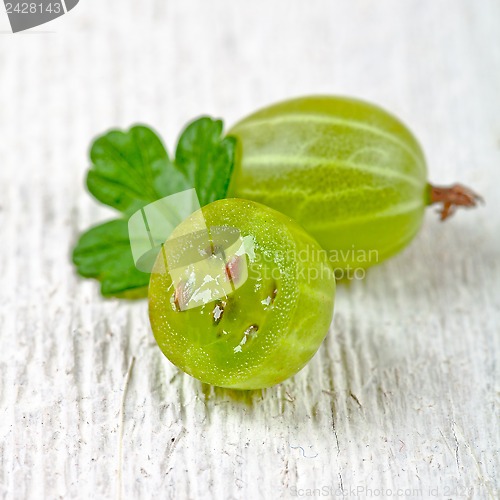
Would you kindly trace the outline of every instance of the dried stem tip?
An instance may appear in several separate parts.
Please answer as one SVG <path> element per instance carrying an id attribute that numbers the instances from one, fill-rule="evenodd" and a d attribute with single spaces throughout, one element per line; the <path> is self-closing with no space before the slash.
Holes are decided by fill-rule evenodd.
<path id="1" fill-rule="evenodd" d="M 477 206 L 478 202 L 483 202 L 483 198 L 468 188 L 459 184 L 455 184 L 449 187 L 442 187 L 429 185 L 430 195 L 430 199 L 429 204 L 442 203 L 442 208 L 439 212 L 442 221 L 448 218 L 455 212 L 456 208 L 460 206 L 469 208 Z"/>

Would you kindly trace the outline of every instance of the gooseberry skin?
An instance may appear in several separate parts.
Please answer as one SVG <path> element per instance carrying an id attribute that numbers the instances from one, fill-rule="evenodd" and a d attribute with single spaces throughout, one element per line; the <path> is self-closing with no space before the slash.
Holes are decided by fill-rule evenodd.
<path id="1" fill-rule="evenodd" d="M 248 200 L 227 199 L 214 202 L 201 209 L 207 227 L 224 226 L 238 229 L 242 237 L 252 237 L 254 257 L 244 255 L 248 268 L 248 278 L 245 283 L 222 301 L 212 301 L 201 306 L 181 311 L 172 306 L 175 293 L 170 274 L 162 272 L 161 253 L 152 272 L 149 289 L 149 315 L 154 336 L 160 348 L 170 361 L 185 372 L 208 384 L 237 389 L 259 389 L 275 385 L 298 372 L 314 355 L 327 333 L 332 319 L 335 290 L 335 281 L 326 256 L 317 243 L 297 224 L 289 218 L 269 208 Z M 170 238 L 196 230 L 200 219 L 194 214 L 179 225 Z"/>
<path id="2" fill-rule="evenodd" d="M 429 203 L 426 162 L 421 148 L 412 133 L 396 118 L 377 106 L 355 99 L 330 96 L 312 96 L 285 101 L 258 111 L 236 124 L 228 133 L 237 138 L 239 146 L 236 165 L 229 190 L 230 195 L 253 200 L 279 210 L 294 219 L 312 235 L 324 248 L 332 253 L 331 259 L 335 268 L 365 268 L 382 261 L 405 247 L 417 233 L 422 223 L 425 208 Z"/>

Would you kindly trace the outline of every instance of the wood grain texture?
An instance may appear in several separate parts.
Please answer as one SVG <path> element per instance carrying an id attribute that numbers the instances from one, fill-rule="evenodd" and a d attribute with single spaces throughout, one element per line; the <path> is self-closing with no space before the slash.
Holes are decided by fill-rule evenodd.
<path id="1" fill-rule="evenodd" d="M 497 0 L 414 0 L 293 2 L 286 0 L 235 2 L 230 0 L 133 2 L 86 0 L 47 28 L 55 33 L 0 35 L 0 498 L 173 498 L 178 499 L 289 498 L 323 486 L 332 497 L 383 497 L 424 498 L 499 498 L 500 212 L 500 47 L 498 36 L 500 4 Z M 96 284 L 78 279 L 69 261 L 70 248 L 80 230 L 112 216 L 109 210 L 97 206 L 83 190 L 89 140 L 104 129 L 139 122 L 153 124 L 166 138 L 171 149 L 182 124 L 203 112 L 225 117 L 228 124 L 260 106 L 286 97 L 312 93 L 348 94 L 375 101 L 404 119 L 420 139 L 430 164 L 430 180 L 446 184 L 459 180 L 481 192 L 488 203 L 478 211 L 462 212 L 444 225 L 430 209 L 421 233 L 404 253 L 368 273 L 366 280 L 339 287 L 334 321 L 328 338 L 311 363 L 293 379 L 266 391 L 239 393 L 207 387 L 178 372 L 156 347 L 147 321 L 146 304 L 100 299 Z"/>

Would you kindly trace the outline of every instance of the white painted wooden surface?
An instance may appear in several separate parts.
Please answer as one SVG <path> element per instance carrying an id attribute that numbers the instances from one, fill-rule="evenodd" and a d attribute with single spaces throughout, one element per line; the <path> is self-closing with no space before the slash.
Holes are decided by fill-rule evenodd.
<path id="1" fill-rule="evenodd" d="M 334 496 L 381 497 L 434 498 L 499 498 L 500 211 L 500 2 L 496 0 L 269 1 L 199 0 L 133 2 L 84 0 L 71 14 L 39 30 L 55 33 L 0 35 L 0 498 L 289 498 L 317 487 Z M 446 183 L 461 180 L 485 195 L 486 207 L 461 213 L 443 225 L 430 209 L 420 236 L 404 253 L 369 273 L 366 281 L 339 287 L 335 318 L 329 337 L 311 363 L 297 376 L 278 387 L 254 393 L 239 393 L 209 388 L 178 372 L 156 347 L 148 325 L 145 302 L 133 304 L 100 298 L 95 283 L 78 280 L 67 257 L 79 231 L 111 215 L 95 204 L 83 189 L 87 147 L 92 136 L 112 126 L 127 126 L 139 120 L 157 127 L 171 146 L 184 122 L 204 112 L 225 117 L 229 124 L 259 106 L 293 95 L 338 92 L 372 100 L 392 110 L 411 126 L 427 151 L 431 181 Z"/>

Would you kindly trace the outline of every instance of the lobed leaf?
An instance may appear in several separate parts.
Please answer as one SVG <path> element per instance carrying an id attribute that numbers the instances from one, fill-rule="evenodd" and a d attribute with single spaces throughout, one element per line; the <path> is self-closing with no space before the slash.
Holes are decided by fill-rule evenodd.
<path id="1" fill-rule="evenodd" d="M 92 166 L 87 175 L 87 186 L 91 194 L 99 201 L 120 211 L 124 217 L 94 227 L 82 234 L 73 252 L 73 259 L 79 275 L 100 280 L 102 295 L 132 298 L 145 297 L 150 275 L 136 269 L 131 252 L 128 230 L 128 217 L 146 205 L 169 195 L 195 187 L 201 206 L 225 197 L 234 165 L 236 140 L 230 137 L 222 138 L 223 121 L 203 117 L 187 125 L 178 142 L 175 163 L 171 160 L 161 140 L 153 130 L 145 126 L 135 126 L 127 131 L 113 130 L 97 138 L 91 148 L 90 155 Z"/>
<path id="2" fill-rule="evenodd" d="M 176 151 L 176 164 L 180 171 L 189 179 L 191 186 L 195 187 L 201 207 L 219 199 L 225 198 L 234 165 L 234 158 L 236 146 L 236 139 L 232 137 L 222 137 L 223 125 L 222 120 L 214 120 L 208 117 L 202 117 L 188 125 L 180 137 Z"/>
<path id="3" fill-rule="evenodd" d="M 163 144 L 154 131 L 144 126 L 134 126 L 127 132 L 113 130 L 95 140 L 90 152 L 90 157 L 93 165 L 87 176 L 87 186 L 92 195 L 99 201 L 116 209 L 127 215 L 131 215 L 144 206 L 158 199 L 190 187 L 187 179 L 175 166 L 170 160 Z"/>

